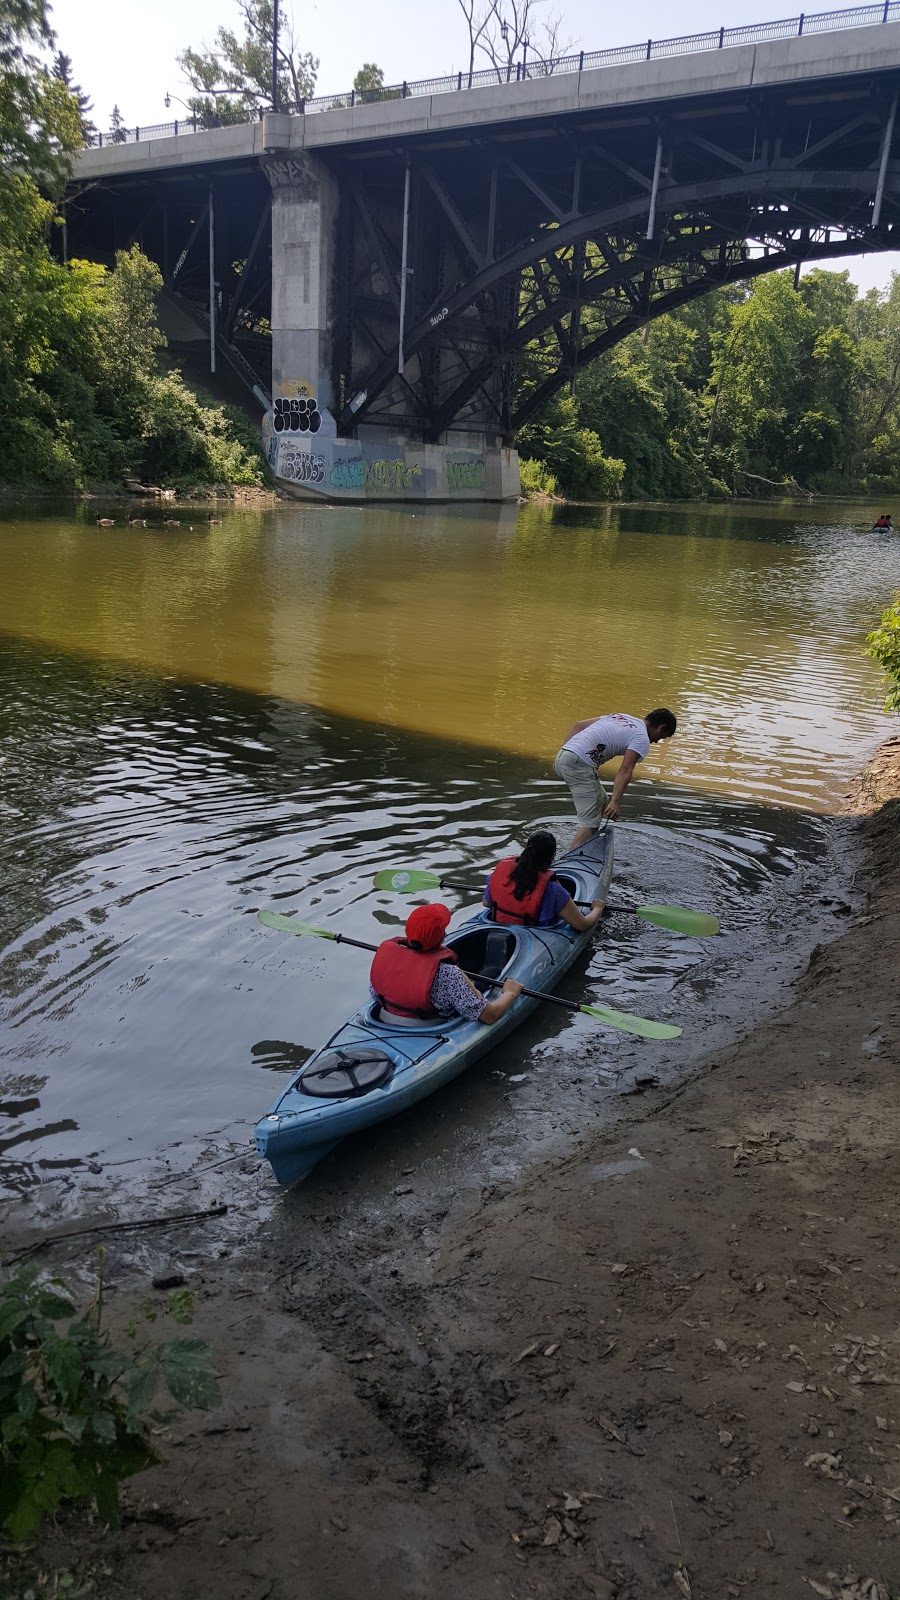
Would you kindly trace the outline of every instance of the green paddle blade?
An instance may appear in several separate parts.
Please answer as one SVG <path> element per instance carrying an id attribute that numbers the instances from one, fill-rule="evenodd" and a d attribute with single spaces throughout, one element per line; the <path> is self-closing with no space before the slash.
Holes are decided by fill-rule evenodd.
<path id="1" fill-rule="evenodd" d="M 410 893 L 440 887 L 441 879 L 436 874 L 425 871 L 398 869 L 388 869 L 378 873 L 374 879 L 374 888 L 379 889 L 390 890 L 400 893 Z"/>
<path id="2" fill-rule="evenodd" d="M 598 1019 L 615 1029 L 649 1039 L 668 1039 L 679 1037 L 684 1030 L 677 1026 L 657 1022 L 634 1015 L 603 1007 L 580 1005 L 578 1010 Z"/>
<path id="3" fill-rule="evenodd" d="M 720 923 L 717 917 L 685 908 L 656 905 L 645 905 L 635 909 L 640 918 L 661 927 L 687 935 L 714 936 L 720 932 Z"/>
<path id="4" fill-rule="evenodd" d="M 282 914 L 262 909 L 258 914 L 258 920 L 263 924 L 268 927 L 296 935 L 306 935 L 335 940 L 335 934 L 321 928 L 301 922 Z"/>

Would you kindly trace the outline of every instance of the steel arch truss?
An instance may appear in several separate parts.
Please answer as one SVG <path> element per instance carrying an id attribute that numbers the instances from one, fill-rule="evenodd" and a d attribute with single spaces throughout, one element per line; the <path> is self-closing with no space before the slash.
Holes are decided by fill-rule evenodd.
<path id="1" fill-rule="evenodd" d="M 838 258 L 868 249 L 900 249 L 900 175 L 885 141 L 900 80 L 883 73 L 873 80 L 847 79 L 681 105 L 667 117 L 642 111 L 559 121 L 461 144 L 370 152 L 347 162 L 341 177 L 340 262 L 333 373 L 341 432 L 367 421 L 412 429 L 435 441 L 453 429 L 477 429 L 508 441 L 545 400 L 572 380 L 577 368 L 648 322 L 714 288 L 792 264 Z M 411 170 L 403 372 L 398 371 L 403 190 L 407 162 Z M 523 351 L 540 339 L 543 379 L 526 395 L 520 390 Z"/>

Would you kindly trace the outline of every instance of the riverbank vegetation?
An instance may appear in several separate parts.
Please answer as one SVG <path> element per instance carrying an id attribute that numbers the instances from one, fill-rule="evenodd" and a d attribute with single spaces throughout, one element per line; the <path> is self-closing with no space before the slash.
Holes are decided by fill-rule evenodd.
<path id="1" fill-rule="evenodd" d="M 70 83 L 68 61 L 50 54 L 54 42 L 43 0 L 18 0 L 14 8 L 0 0 L 0 482 L 75 490 L 93 482 L 121 482 L 125 475 L 163 477 L 175 486 L 191 481 L 261 484 L 266 469 L 249 425 L 228 409 L 204 403 L 175 372 L 162 369 L 157 358 L 165 343 L 157 323 L 156 298 L 162 283 L 159 269 L 135 248 L 117 254 L 114 266 L 57 259 L 50 244 L 62 238 L 58 204 L 71 169 L 71 159 L 84 140 L 87 105 L 81 91 Z"/>
<path id="2" fill-rule="evenodd" d="M 552 400 L 519 437 L 520 454 L 535 461 L 556 478 L 560 493 L 601 499 L 616 491 L 628 498 L 673 499 L 776 491 L 779 485 L 829 493 L 900 492 L 900 278 L 895 276 L 888 291 L 859 294 L 846 272 L 810 269 L 795 288 L 792 271 L 716 291 L 653 323 L 583 368 L 572 395 Z M 552 370 L 550 342 L 531 346 L 522 380 L 525 395 Z M 582 345 L 601 332 L 598 315 L 585 308 Z"/>

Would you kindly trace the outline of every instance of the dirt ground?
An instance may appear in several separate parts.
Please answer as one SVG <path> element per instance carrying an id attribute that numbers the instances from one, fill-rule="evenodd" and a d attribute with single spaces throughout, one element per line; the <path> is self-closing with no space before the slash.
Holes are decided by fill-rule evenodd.
<path id="1" fill-rule="evenodd" d="M 900 739 L 885 746 L 858 783 L 849 808 L 864 815 L 869 906 L 837 941 L 816 952 L 790 1006 L 733 1048 L 701 1062 L 686 1088 L 629 1097 L 618 1125 L 516 1186 L 423 1214 L 411 1176 L 385 1211 L 333 1210 L 309 1200 L 264 1228 L 249 1250 L 212 1261 L 195 1279 L 195 1333 L 210 1340 L 222 1379 L 223 1411 L 183 1416 L 158 1438 L 162 1463 L 127 1486 L 124 1529 L 111 1535 L 69 1521 L 31 1556 L 47 1565 L 89 1566 L 97 1594 L 131 1599 L 398 1600 L 482 1600 L 778 1597 L 900 1598 L 900 1274 L 898 948 L 900 941 Z M 116 1316 L 126 1318 L 145 1288 L 120 1292 Z"/>

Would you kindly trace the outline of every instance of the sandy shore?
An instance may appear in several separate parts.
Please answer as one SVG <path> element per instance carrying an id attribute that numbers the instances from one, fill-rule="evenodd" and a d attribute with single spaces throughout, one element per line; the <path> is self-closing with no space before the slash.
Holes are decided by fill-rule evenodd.
<path id="1" fill-rule="evenodd" d="M 691 1082 L 676 1093 L 651 1090 L 626 1102 L 627 1120 L 522 1183 L 459 1209 L 435 1205 L 426 1222 L 399 1185 L 395 1207 L 370 1216 L 297 1211 L 264 1228 L 248 1252 L 212 1261 L 196 1282 L 194 1333 L 209 1340 L 222 1376 L 223 1412 L 185 1415 L 160 1434 L 161 1465 L 128 1485 L 124 1529 L 108 1536 L 69 1519 L 28 1560 L 91 1570 L 96 1595 L 195 1600 L 323 1600 L 551 1598 L 555 1600 L 825 1596 L 877 1600 L 900 1596 L 900 1118 L 898 956 L 900 945 L 900 739 L 880 750 L 850 797 L 866 840 L 868 907 L 837 941 L 816 953 L 789 1006 L 734 1047 L 699 1062 Z M 114 1316 L 124 1322 L 146 1296 L 146 1287 L 119 1293 Z"/>

